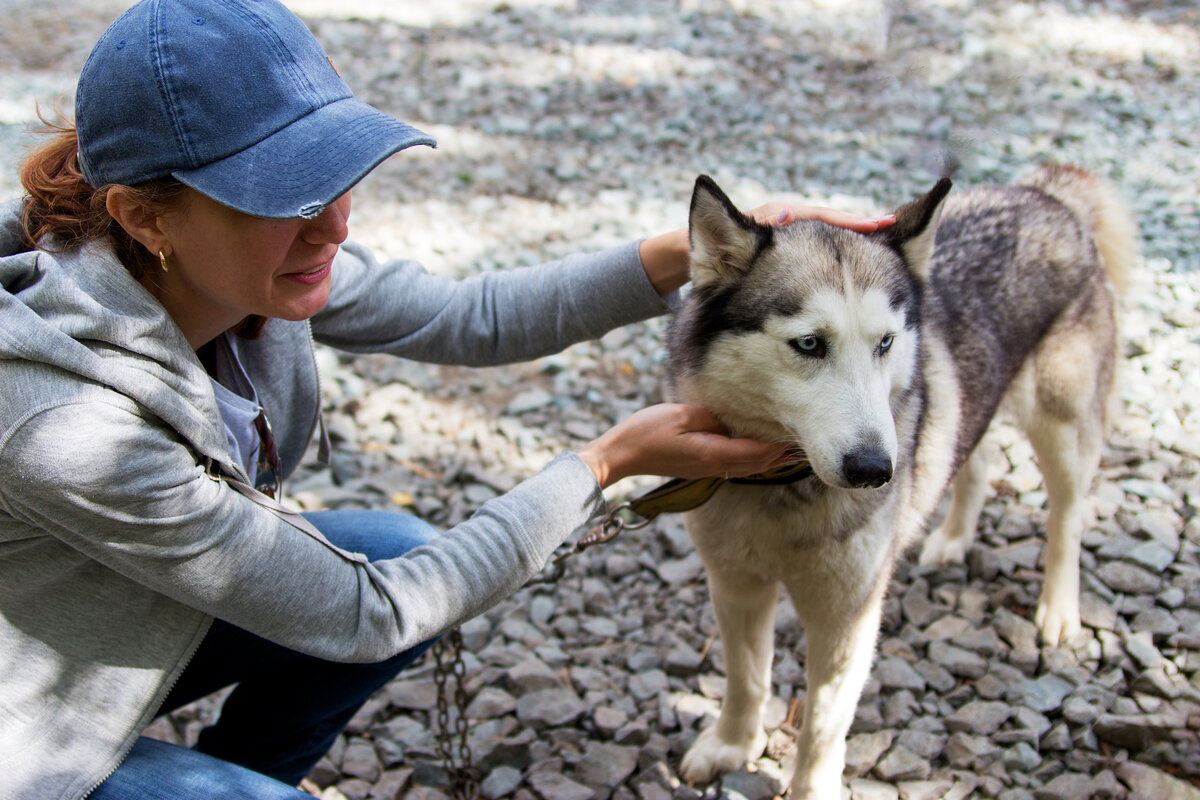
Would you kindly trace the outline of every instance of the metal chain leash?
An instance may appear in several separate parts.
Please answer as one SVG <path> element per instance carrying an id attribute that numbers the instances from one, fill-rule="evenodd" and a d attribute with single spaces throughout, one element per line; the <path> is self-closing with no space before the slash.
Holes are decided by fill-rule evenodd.
<path id="1" fill-rule="evenodd" d="M 472 755 L 469 747 L 466 708 L 468 701 L 465 688 L 466 667 L 462 657 L 462 636 L 460 628 L 453 628 L 432 648 L 435 660 L 434 679 L 437 691 L 438 750 L 450 780 L 450 796 L 455 800 L 479 800 L 480 786 L 472 764 Z M 452 733 L 450 718 L 450 695 L 447 684 L 452 675 L 454 680 L 453 699 L 457 713 Z M 457 758 L 453 746 L 454 737 L 458 740 Z"/>
<path id="2" fill-rule="evenodd" d="M 791 483 L 811 475 L 811 468 L 803 462 L 745 478 L 675 479 L 635 499 L 617 506 L 606 513 L 598 524 L 572 545 L 568 545 L 554 558 L 552 570 L 546 575 L 528 581 L 526 586 L 556 582 L 565 572 L 564 560 L 591 546 L 609 541 L 623 531 L 644 528 L 662 513 L 677 513 L 695 508 L 707 501 L 724 482 L 770 485 Z M 433 649 L 435 661 L 434 679 L 437 691 L 438 750 L 450 780 L 450 796 L 455 800 L 478 800 L 480 793 L 479 779 L 473 767 L 468 739 L 467 704 L 461 630 L 457 627 L 445 634 Z M 457 714 L 452 734 L 450 718 L 450 702 L 447 683 L 452 674 L 455 682 L 453 697 Z M 715 790 L 715 798 L 720 799 L 723 791 L 722 777 L 718 776 L 709 789 Z M 458 736 L 458 754 L 454 754 L 453 739 Z M 634 516 L 642 517 L 640 521 L 633 521 Z"/>

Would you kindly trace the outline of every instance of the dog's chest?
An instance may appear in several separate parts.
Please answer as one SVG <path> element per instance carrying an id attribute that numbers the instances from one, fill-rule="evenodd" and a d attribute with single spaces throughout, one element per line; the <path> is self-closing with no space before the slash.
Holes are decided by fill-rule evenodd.
<path id="1" fill-rule="evenodd" d="M 687 529 L 703 560 L 708 564 L 717 564 L 777 579 L 784 579 L 795 574 L 797 563 L 841 559 L 864 546 L 865 540 L 877 538 L 886 527 L 872 524 L 888 503 L 864 503 L 859 499 L 835 491 L 800 503 L 789 497 L 785 489 L 744 486 L 725 486 L 705 505 L 687 514 Z"/>

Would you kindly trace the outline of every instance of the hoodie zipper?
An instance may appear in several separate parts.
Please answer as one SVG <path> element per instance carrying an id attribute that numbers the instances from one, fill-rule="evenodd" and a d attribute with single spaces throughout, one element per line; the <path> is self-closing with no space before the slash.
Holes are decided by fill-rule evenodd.
<path id="1" fill-rule="evenodd" d="M 315 351 L 316 347 L 315 338 L 312 329 L 311 320 L 305 320 L 305 327 L 308 337 L 310 354 L 313 364 L 316 383 L 316 412 L 307 437 L 307 441 L 311 442 L 314 433 L 320 428 L 320 438 L 318 449 L 318 463 L 328 464 L 330 460 L 330 444 L 324 421 L 322 406 L 323 398 L 321 369 Z"/>
<path id="2" fill-rule="evenodd" d="M 114 765 L 106 774 L 93 784 L 80 796 L 80 800 L 84 800 L 89 796 L 115 773 L 123 763 L 141 736 L 141 732 L 135 732 L 132 739 L 119 754 L 118 759 Z M 166 691 L 161 695 L 165 700 L 179 680 L 194 657 L 205 637 L 201 635 L 195 646 L 189 652 L 175 676 L 166 687 Z M 205 636 L 211 627 L 212 618 L 210 617 L 204 627 Z"/>

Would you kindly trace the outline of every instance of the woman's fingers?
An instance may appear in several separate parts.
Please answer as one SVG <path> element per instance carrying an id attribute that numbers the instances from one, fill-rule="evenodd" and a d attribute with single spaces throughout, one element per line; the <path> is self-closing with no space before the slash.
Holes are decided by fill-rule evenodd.
<path id="1" fill-rule="evenodd" d="M 862 233 L 869 233 L 884 229 L 894 223 L 895 217 L 891 214 L 880 217 L 866 217 L 848 212 L 823 207 L 805 206 L 792 206 L 777 202 L 770 202 L 750 211 L 749 215 L 759 223 L 777 226 L 784 226 L 800 219 L 814 219 L 828 224 Z"/>

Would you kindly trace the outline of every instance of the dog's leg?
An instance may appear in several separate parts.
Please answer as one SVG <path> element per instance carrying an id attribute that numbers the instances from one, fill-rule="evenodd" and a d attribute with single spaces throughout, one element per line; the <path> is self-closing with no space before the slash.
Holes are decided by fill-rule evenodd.
<path id="1" fill-rule="evenodd" d="M 826 598 L 819 612 L 801 616 L 807 635 L 806 693 L 802 726 L 797 739 L 797 765 L 791 784 L 790 800 L 824 800 L 840 798 L 845 764 L 846 741 L 862 690 L 870 671 L 881 618 L 882 592 L 875 590 L 856 611 L 847 607 L 844 614 L 838 614 L 836 599 Z M 789 586 L 789 590 L 796 599 L 812 593 L 811 587 Z M 802 608 L 802 601 L 797 601 L 797 609 Z"/>
<path id="2" fill-rule="evenodd" d="M 1045 554 L 1045 578 L 1035 619 L 1044 642 L 1054 645 L 1067 643 L 1081 631 L 1079 608 L 1079 563 L 1081 539 L 1089 508 L 1088 491 L 1098 466 L 1102 445 L 1102 425 L 1080 425 L 1054 417 L 1043 410 L 1038 410 L 1028 431 L 1045 484 L 1049 509 L 1047 524 L 1047 546 Z"/>
<path id="3" fill-rule="evenodd" d="M 982 444 L 977 446 L 960 469 L 953 482 L 950 508 L 942 525 L 928 536 L 920 554 L 919 563 L 923 566 L 938 566 L 963 562 L 967 551 L 974 538 L 979 518 L 987 497 L 987 460 Z"/>
<path id="4" fill-rule="evenodd" d="M 734 770 L 762 752 L 766 739 L 762 726 L 762 713 L 770 695 L 775 606 L 778 598 L 778 582 L 743 573 L 733 573 L 708 566 L 707 578 L 725 657 L 727 688 L 718 721 L 701 733 L 685 755 L 681 765 L 681 774 L 689 783 L 706 783 L 719 773 Z"/>

